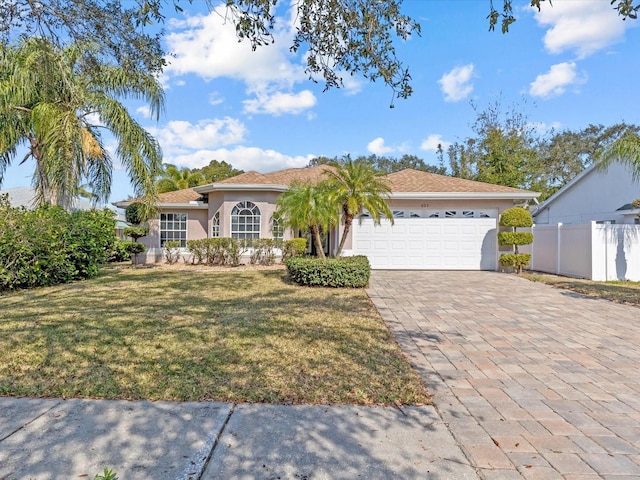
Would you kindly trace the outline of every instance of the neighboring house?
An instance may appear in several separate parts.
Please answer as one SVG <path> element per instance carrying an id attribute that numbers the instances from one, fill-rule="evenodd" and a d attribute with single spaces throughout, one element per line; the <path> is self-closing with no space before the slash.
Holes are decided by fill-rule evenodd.
<path id="1" fill-rule="evenodd" d="M 590 166 L 543 203 L 533 213 L 534 221 L 531 269 L 539 271 L 600 281 L 613 280 L 640 281 L 640 224 L 638 217 L 640 210 L 632 207 L 631 203 L 640 196 L 640 182 L 634 181 L 631 169 L 621 162 L 615 162 L 606 170 L 601 170 L 595 165 Z"/>
<path id="2" fill-rule="evenodd" d="M 9 199 L 9 202 L 12 207 L 23 207 L 29 209 L 34 209 L 36 205 L 35 200 L 36 195 L 34 189 L 30 187 L 18 187 L 4 190 L 0 190 L 0 196 L 7 194 Z M 86 200 L 76 199 L 72 206 L 72 210 L 88 210 L 93 208 L 92 204 Z"/>
<path id="3" fill-rule="evenodd" d="M 535 223 L 539 225 L 544 224 L 554 225 L 558 223 L 569 224 L 584 224 L 594 221 L 599 223 L 610 222 L 614 224 L 640 224 L 638 217 L 640 210 L 632 208 L 631 202 L 640 197 L 640 182 L 634 181 L 629 167 L 619 162 L 615 162 L 606 170 L 600 170 L 594 165 L 590 166 L 543 203 L 532 213 Z"/>
<path id="4" fill-rule="evenodd" d="M 352 232 L 345 245 L 344 255 L 367 255 L 374 269 L 429 269 L 496 270 L 498 250 L 496 238 L 497 220 L 500 213 L 516 204 L 524 204 L 540 195 L 534 192 L 428 173 L 409 169 L 387 175 L 392 191 L 388 203 L 394 215 L 394 226 L 384 219 L 381 226 L 375 226 L 365 211 L 353 224 Z M 324 171 L 332 167 L 322 165 L 309 168 L 288 169 L 265 174 L 252 171 L 218 182 L 189 189 L 161 194 L 159 198 L 160 215 L 158 219 L 151 222 L 151 234 L 141 240 L 148 245 L 147 261 L 161 261 L 164 241 L 179 240 L 184 248 L 187 240 L 211 237 L 256 238 L 293 238 L 296 232 L 285 231 L 273 216 L 278 196 L 294 182 L 317 182 L 327 177 Z M 327 253 L 335 253 L 344 225 L 324 234 Z M 126 208 L 133 200 L 114 202 L 117 207 Z"/>

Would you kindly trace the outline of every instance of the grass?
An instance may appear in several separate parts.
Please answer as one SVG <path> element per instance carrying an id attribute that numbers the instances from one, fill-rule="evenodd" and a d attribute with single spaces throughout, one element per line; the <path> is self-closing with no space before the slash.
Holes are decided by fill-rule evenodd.
<path id="1" fill-rule="evenodd" d="M 528 273 L 524 273 L 520 275 L 528 280 L 542 282 L 560 288 L 570 290 L 591 297 L 598 297 L 619 303 L 640 306 L 640 282 L 622 281 L 597 282 L 589 280 L 564 277 L 548 274 Z"/>
<path id="2" fill-rule="evenodd" d="M 0 296 L 0 395 L 10 396 L 172 400 L 188 401 L 211 400 L 236 402 L 392 404 L 428 404 L 429 396 L 363 290 L 347 289 L 304 288 L 286 283 L 283 270 L 217 272 L 153 269 L 108 269 L 92 280 L 54 287 L 8 293 Z"/>

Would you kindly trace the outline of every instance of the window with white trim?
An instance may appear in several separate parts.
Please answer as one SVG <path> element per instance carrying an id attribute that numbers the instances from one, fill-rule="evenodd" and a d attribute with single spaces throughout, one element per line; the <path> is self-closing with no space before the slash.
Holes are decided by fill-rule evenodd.
<path id="1" fill-rule="evenodd" d="M 284 230 L 285 230 L 283 225 L 282 222 L 276 214 L 272 218 L 272 234 L 273 238 L 279 240 L 283 240 L 284 238 Z"/>
<path id="2" fill-rule="evenodd" d="M 160 246 L 163 247 L 166 241 L 180 241 L 180 247 L 186 247 L 187 233 L 187 213 L 160 213 Z"/>
<path id="3" fill-rule="evenodd" d="M 233 209 L 231 213 L 231 237 L 242 240 L 243 239 L 260 238 L 260 209 L 253 203 L 248 201 L 244 201 L 238 203 Z"/>
<path id="4" fill-rule="evenodd" d="M 220 237 L 220 211 L 216 212 L 212 220 L 212 226 L 211 237 L 214 238 Z"/>

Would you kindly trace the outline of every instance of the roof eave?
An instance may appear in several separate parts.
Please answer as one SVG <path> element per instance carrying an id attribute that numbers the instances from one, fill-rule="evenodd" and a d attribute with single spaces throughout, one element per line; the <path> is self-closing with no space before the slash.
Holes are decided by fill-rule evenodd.
<path id="1" fill-rule="evenodd" d="M 257 191 L 270 191 L 283 192 L 289 189 L 289 186 L 277 184 L 236 184 L 215 183 L 193 188 L 197 193 L 203 194 L 218 191 L 242 191 L 246 190 Z"/>
<path id="2" fill-rule="evenodd" d="M 543 202 L 532 212 L 532 216 L 535 217 L 545 209 L 547 208 L 559 198 L 572 188 L 578 183 L 585 177 L 589 174 L 596 169 L 597 164 L 594 163 L 575 176 L 572 180 L 567 183 L 562 187 L 555 193 Z"/>
<path id="3" fill-rule="evenodd" d="M 536 198 L 541 194 L 537 192 L 392 192 L 389 197 L 391 199 L 446 199 L 450 200 L 455 199 L 459 199 L 468 200 L 473 199 L 496 200 L 528 200 Z"/>
<path id="4" fill-rule="evenodd" d="M 208 209 L 208 203 L 194 201 L 188 202 L 182 202 L 162 203 L 158 203 L 156 206 L 159 208 L 169 208 L 192 209 Z M 133 200 L 129 201 L 124 201 L 114 202 L 111 204 L 119 208 L 126 208 L 135 201 Z"/>

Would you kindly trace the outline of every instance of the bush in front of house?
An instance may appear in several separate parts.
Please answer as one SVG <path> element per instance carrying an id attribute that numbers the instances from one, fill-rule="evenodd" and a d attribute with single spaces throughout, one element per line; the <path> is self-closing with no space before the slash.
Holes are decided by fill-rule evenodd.
<path id="1" fill-rule="evenodd" d="M 284 241 L 283 248 L 283 257 L 282 255 L 283 262 L 289 258 L 300 257 L 304 255 L 306 251 L 307 245 L 307 238 L 295 238 L 288 240 Z"/>
<path id="2" fill-rule="evenodd" d="M 283 241 L 271 238 L 260 238 L 256 239 L 251 239 L 244 242 L 244 247 L 248 249 L 251 248 L 250 263 L 252 264 L 267 265 L 271 265 L 275 264 L 276 254 L 275 252 L 276 248 L 282 249 L 282 242 Z"/>
<path id="3" fill-rule="evenodd" d="M 127 243 L 132 243 L 129 241 L 127 241 L 116 238 L 106 261 L 110 263 L 115 263 L 122 262 L 130 260 L 130 254 L 127 248 Z"/>
<path id="4" fill-rule="evenodd" d="M 298 238 L 285 241 L 269 238 L 247 239 L 242 240 L 226 237 L 214 237 L 187 241 L 186 246 L 190 256 L 190 263 L 196 265 L 200 264 L 213 265 L 228 265 L 235 266 L 239 265 L 242 256 L 251 251 L 249 258 L 250 264 L 273 265 L 276 260 L 276 249 L 281 249 L 284 259 L 303 255 L 306 249 L 306 238 Z"/>
<path id="5" fill-rule="evenodd" d="M 58 207 L 41 207 L 35 210 L 10 207 L 7 200 L 0 199 L 0 290 L 6 290 L 54 285 L 95 276 L 112 251 L 115 240 L 115 223 L 114 212 L 107 210 L 92 210 L 69 213 Z"/>
<path id="6" fill-rule="evenodd" d="M 508 231 L 502 231 L 498 233 L 498 241 L 501 246 L 507 245 L 511 245 L 513 249 L 513 253 L 508 253 L 500 255 L 500 264 L 505 267 L 513 268 L 517 273 L 521 273 L 522 269 L 530 265 L 531 255 L 527 253 L 519 253 L 518 247 L 521 245 L 527 245 L 533 243 L 533 234 L 528 232 L 516 232 L 517 228 L 531 227 L 534 223 L 530 212 L 524 208 L 520 207 L 513 207 L 504 211 L 501 215 L 499 225 L 502 227 L 512 228 Z"/>
<path id="7" fill-rule="evenodd" d="M 289 279 L 300 285 L 309 286 L 361 288 L 368 285 L 371 271 L 370 264 L 366 256 L 354 256 L 352 257 L 330 258 L 322 259 L 311 257 L 299 257 L 289 258 L 285 262 Z"/>
<path id="8" fill-rule="evenodd" d="M 177 263 L 180 258 L 180 241 L 175 240 L 171 241 L 165 241 L 163 249 L 166 262 L 171 265 Z"/>

